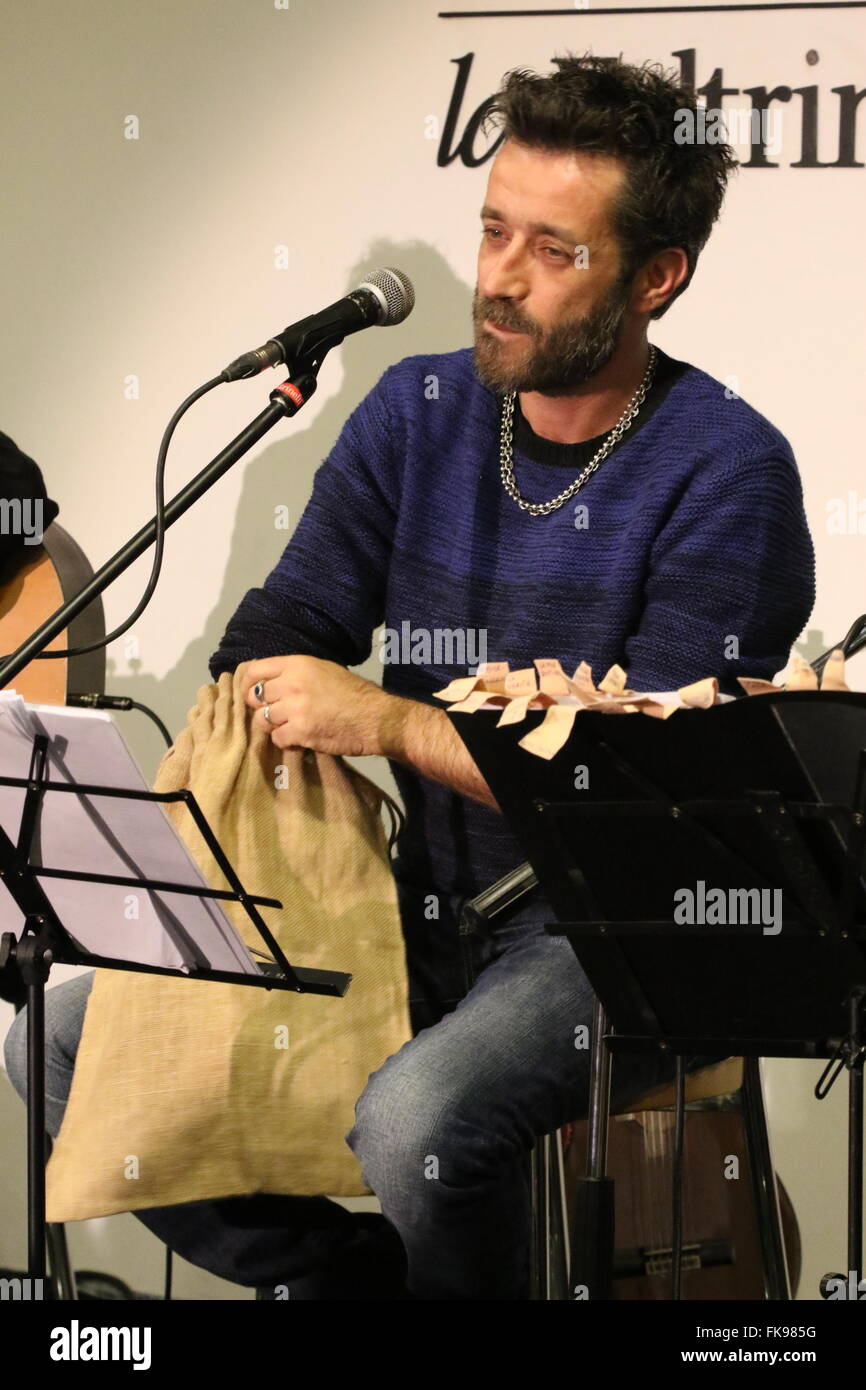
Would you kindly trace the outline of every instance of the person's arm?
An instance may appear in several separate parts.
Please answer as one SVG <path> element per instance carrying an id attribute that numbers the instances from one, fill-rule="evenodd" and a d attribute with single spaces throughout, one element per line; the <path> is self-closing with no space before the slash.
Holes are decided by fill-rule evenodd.
<path id="1" fill-rule="evenodd" d="M 278 747 L 307 747 L 344 755 L 376 754 L 400 762 L 466 796 L 498 809 L 495 800 L 442 708 L 392 695 L 344 668 L 361 664 L 370 654 L 373 632 L 381 622 L 400 489 L 401 451 L 389 409 L 389 370 L 348 419 L 331 453 L 316 473 L 312 494 L 289 544 L 261 588 L 246 593 L 209 664 L 213 678 L 248 661 L 245 688 L 250 706 L 262 710 L 251 689 L 260 678 L 267 681 L 272 716 L 271 737 Z"/>
<path id="2" fill-rule="evenodd" d="M 779 448 L 757 458 L 733 460 L 697 475 L 653 544 L 645 591 L 645 604 L 634 635 L 627 640 L 621 661 L 631 688 L 642 691 L 673 690 L 705 676 L 718 676 L 724 691 L 741 695 L 736 676 L 771 677 L 787 664 L 790 648 L 809 620 L 815 597 L 814 551 L 804 510 L 800 478 L 792 455 Z"/>
<path id="3" fill-rule="evenodd" d="M 627 640 L 624 664 L 631 688 L 658 691 L 678 688 L 702 676 L 715 675 L 732 691 L 735 675 L 771 676 L 785 665 L 791 645 L 807 623 L 815 598 L 814 551 L 803 506 L 801 484 L 793 458 L 779 452 L 755 461 L 713 470 L 689 489 L 654 545 L 652 565 L 645 587 L 646 603 L 635 634 Z M 444 711 L 392 696 L 390 705 L 382 708 L 379 738 L 385 755 L 415 768 L 418 772 L 497 809 L 495 800 Z"/>
<path id="4" fill-rule="evenodd" d="M 348 417 L 332 450 L 316 472 L 311 495 L 292 536 L 277 563 L 259 588 L 249 590 L 236 609 L 209 664 L 213 679 L 245 662 L 289 653 L 310 655 L 347 666 L 361 665 L 370 654 L 373 632 L 383 621 L 385 595 L 400 489 L 402 458 L 398 440 L 394 438 L 388 402 L 391 367 Z"/>
<path id="5" fill-rule="evenodd" d="M 420 774 L 444 785 L 459 794 L 480 802 L 496 810 L 500 809 L 487 784 L 444 710 L 433 708 L 420 702 L 394 696 L 386 696 L 390 704 L 383 706 L 379 732 L 379 748 L 382 756 L 406 764 Z"/>

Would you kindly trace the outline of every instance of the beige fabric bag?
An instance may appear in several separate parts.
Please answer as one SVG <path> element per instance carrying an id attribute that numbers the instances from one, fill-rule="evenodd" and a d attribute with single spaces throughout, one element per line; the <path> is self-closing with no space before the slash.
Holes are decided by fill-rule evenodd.
<path id="1" fill-rule="evenodd" d="M 47 1170 L 47 1215 L 54 1222 L 249 1193 L 357 1195 L 365 1193 L 359 1164 L 345 1142 L 357 1100 L 371 1073 L 411 1037 L 403 937 L 380 808 L 385 794 L 337 757 L 278 750 L 252 721 L 239 687 L 244 666 L 201 689 L 186 726 L 159 766 L 154 790 L 191 788 L 248 891 L 282 900 L 284 910 L 263 909 L 263 916 L 293 965 L 346 971 L 354 976 L 346 996 L 339 998 L 99 969 L 89 999 L 68 1106 Z M 168 812 L 213 887 L 227 887 L 185 809 L 175 804 Z M 266 949 L 242 910 L 224 905 L 247 945 Z"/>

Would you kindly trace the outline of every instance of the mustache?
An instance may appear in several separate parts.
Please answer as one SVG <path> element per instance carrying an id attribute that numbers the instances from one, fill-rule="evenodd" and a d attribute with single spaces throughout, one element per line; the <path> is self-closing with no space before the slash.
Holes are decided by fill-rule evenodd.
<path id="1" fill-rule="evenodd" d="M 513 317 L 505 316 L 495 308 L 495 302 L 483 301 L 478 304 L 476 317 L 479 325 L 485 320 L 497 326 L 532 335 L 537 337 L 539 331 L 537 325 L 521 320 L 515 321 Z"/>

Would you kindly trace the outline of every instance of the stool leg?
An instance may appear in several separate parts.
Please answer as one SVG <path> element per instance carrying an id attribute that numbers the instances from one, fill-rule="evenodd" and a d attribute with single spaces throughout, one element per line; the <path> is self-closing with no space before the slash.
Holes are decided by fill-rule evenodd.
<path id="1" fill-rule="evenodd" d="M 49 1257 L 49 1264 L 54 1298 L 66 1301 L 77 1299 L 76 1288 L 68 1253 L 65 1226 L 59 1223 L 48 1223 L 46 1228 Z"/>
<path id="2" fill-rule="evenodd" d="M 530 1162 L 531 1202 L 530 1257 L 530 1298 L 534 1300 L 568 1301 L 569 1297 L 569 1239 L 564 1166 L 561 1136 L 558 1131 L 554 1134 L 539 1136 L 533 1149 Z"/>
<path id="3" fill-rule="evenodd" d="M 46 1223 L 46 1232 L 52 1292 L 55 1300 L 69 1301 L 78 1299 L 74 1276 L 69 1258 L 65 1227 L 63 1223 Z M 46 1158 L 50 1157 L 53 1146 L 51 1136 L 46 1133 Z"/>
<path id="4" fill-rule="evenodd" d="M 530 1156 L 530 1192 L 531 1196 L 530 1219 L 530 1273 L 529 1296 L 532 1301 L 547 1299 L 546 1284 L 546 1241 L 544 1187 L 544 1137 L 538 1137 Z"/>
<path id="5" fill-rule="evenodd" d="M 570 1298 L 569 1277 L 570 1256 L 569 1241 L 569 1223 L 566 1193 L 564 1157 L 561 1130 L 546 1137 L 548 1157 L 548 1198 L 550 1214 L 548 1238 L 549 1298 L 566 1302 Z"/>

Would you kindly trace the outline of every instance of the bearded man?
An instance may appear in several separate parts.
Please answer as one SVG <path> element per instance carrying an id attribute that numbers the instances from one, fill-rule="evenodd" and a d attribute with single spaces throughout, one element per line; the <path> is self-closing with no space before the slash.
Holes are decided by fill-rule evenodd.
<path id="1" fill-rule="evenodd" d="M 398 361 L 357 407 L 315 478 L 312 497 L 284 554 L 262 586 L 245 595 L 209 665 L 214 678 L 247 660 L 246 697 L 277 747 L 389 758 L 407 812 L 395 866 L 407 952 L 414 1037 L 369 1079 L 349 1138 L 383 1214 L 352 1214 L 324 1198 L 243 1198 L 138 1214 L 186 1258 L 244 1284 L 285 1284 L 292 1298 L 519 1299 L 527 1295 L 529 1205 L 526 1162 L 535 1139 L 583 1113 L 588 1092 L 588 1053 L 575 1048 L 575 1029 L 591 1021 L 591 988 L 567 941 L 544 932 L 552 909 L 537 898 L 499 921 L 480 946 L 469 988 L 457 928 L 461 905 L 525 858 L 434 692 L 467 668 L 447 661 L 432 635 L 457 632 L 515 668 L 557 656 L 567 671 L 585 659 L 598 676 L 619 662 L 636 690 L 668 691 L 712 674 L 731 692 L 738 674 L 770 677 L 783 666 L 814 602 L 813 555 L 795 460 L 783 434 L 729 388 L 648 343 L 647 330 L 686 288 L 719 212 L 734 158 L 726 145 L 678 143 L 677 111 L 696 108 L 696 95 L 653 66 L 568 56 L 551 76 L 511 72 L 490 111 L 504 133 L 486 188 L 473 310 L 474 348 Z M 67 1088 L 87 985 L 76 980 L 68 989 L 66 1025 L 49 1032 L 49 1097 Z M 369 658 L 375 629 L 401 632 L 405 623 L 431 640 L 384 664 L 382 688 L 348 670 Z M 670 1076 L 673 1062 L 641 1055 L 615 1066 L 614 1098 L 624 1099 Z"/>

